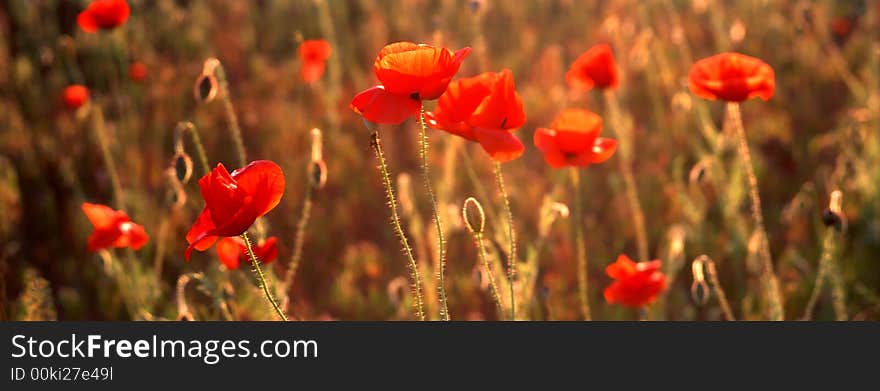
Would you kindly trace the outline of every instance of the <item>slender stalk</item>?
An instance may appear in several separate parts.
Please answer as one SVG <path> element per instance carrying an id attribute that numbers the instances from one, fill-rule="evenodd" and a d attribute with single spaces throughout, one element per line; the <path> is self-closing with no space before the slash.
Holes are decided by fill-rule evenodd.
<path id="1" fill-rule="evenodd" d="M 114 207 L 117 209 L 124 209 L 124 196 L 115 161 L 110 150 L 109 143 L 105 132 L 103 111 L 97 101 L 92 108 L 93 131 L 99 146 L 111 184 L 113 192 Z"/>
<path id="2" fill-rule="evenodd" d="M 739 104 L 735 102 L 728 102 L 727 107 L 727 113 L 737 133 L 739 141 L 739 151 L 747 176 L 751 201 L 751 211 L 760 240 L 759 252 L 762 259 L 762 279 L 769 306 L 771 320 L 784 320 L 784 312 L 777 278 L 774 272 L 767 234 L 763 222 L 762 211 L 757 179 L 754 170 L 753 163 L 741 117 Z"/>
<path id="3" fill-rule="evenodd" d="M 463 219 L 467 228 L 471 232 L 476 248 L 479 262 L 483 266 L 485 277 L 488 281 L 492 298 L 496 306 L 499 317 L 503 315 L 503 307 L 495 279 L 493 270 L 486 253 L 483 241 L 483 234 L 485 223 L 485 214 L 482 206 L 474 197 L 469 197 L 464 203 L 462 210 Z M 468 204 L 473 204 L 478 212 L 478 224 L 474 224 L 468 211 Z"/>
<path id="4" fill-rule="evenodd" d="M 282 321 L 287 321 L 287 318 L 275 299 L 270 292 L 266 280 L 259 263 L 259 259 L 254 254 L 250 240 L 246 231 L 241 236 L 245 243 L 248 255 L 250 257 L 254 271 L 258 279 L 260 285 L 267 299 L 272 306 L 276 313 Z"/>
<path id="5" fill-rule="evenodd" d="M 291 257 L 290 262 L 283 281 L 283 288 L 286 293 L 282 306 L 286 309 L 289 305 L 289 296 L 301 259 L 307 224 L 311 214 L 313 189 L 312 181 L 307 181 L 307 185 L 305 193 L 300 217 L 297 223 L 297 230 L 294 242 L 293 252 Z"/>
<path id="6" fill-rule="evenodd" d="M 437 273 L 440 308 L 440 320 L 450 320 L 445 287 L 445 240 L 435 194 L 431 183 L 429 167 L 427 127 L 425 123 L 425 114 L 424 105 L 420 109 L 419 121 L 420 131 L 420 153 L 422 173 L 425 187 L 430 199 L 435 226 L 437 233 L 439 253 L 438 260 L 438 269 Z"/>
<path id="7" fill-rule="evenodd" d="M 208 158 L 196 127 L 192 122 L 187 121 L 183 121 L 178 123 L 175 130 L 178 144 L 181 149 L 183 145 L 183 134 L 188 133 L 191 137 L 191 139 L 196 149 L 196 152 L 199 159 L 200 166 L 204 174 L 208 174 L 211 170 Z"/>
<path id="8" fill-rule="evenodd" d="M 410 245 L 403 230 L 398 212 L 398 207 L 386 161 L 381 146 L 381 140 L 378 131 L 374 131 L 371 137 L 371 145 L 375 152 L 386 193 L 386 196 L 391 214 L 392 226 L 402 245 L 408 260 L 409 267 L 416 314 L 419 320 L 425 321 L 424 306 L 422 300 L 422 290 L 420 273 Z"/>
<path id="9" fill-rule="evenodd" d="M 816 276 L 814 287 L 805 310 L 803 320 L 812 320 L 813 312 L 821 293 L 825 280 L 828 279 L 832 289 L 831 293 L 833 306 L 836 320 L 841 321 L 847 320 L 847 313 L 845 303 L 845 293 L 837 262 L 839 237 L 842 230 L 842 212 L 841 208 L 842 200 L 842 191 L 833 191 L 828 211 L 834 218 L 826 230 L 823 242 L 823 250 L 819 263 L 819 269 Z"/>
<path id="10" fill-rule="evenodd" d="M 509 249 L 507 258 L 508 268 L 507 272 L 508 276 L 511 302 L 510 312 L 511 320 L 516 320 L 515 311 L 515 302 L 514 285 L 516 274 L 516 236 L 511 208 L 508 195 L 506 191 L 500 163 L 496 161 L 494 167 L 495 179 L 504 203 L 507 221 L 508 229 Z"/>
<path id="11" fill-rule="evenodd" d="M 571 233 L 573 242 L 575 245 L 575 250 L 577 261 L 577 269 L 578 287 L 581 304 L 581 311 L 585 320 L 591 320 L 591 313 L 589 301 L 588 272 L 588 265 L 584 240 L 582 214 L 583 213 L 580 175 L 580 171 L 575 167 L 571 167 L 569 172 L 572 184 L 573 194 L 574 198 L 571 225 Z"/>
<path id="12" fill-rule="evenodd" d="M 631 129 L 624 125 L 620 112 L 619 102 L 612 89 L 605 89 L 604 95 L 609 114 L 612 129 L 615 133 L 619 143 L 620 156 L 618 160 L 621 173 L 624 180 L 626 195 L 630 208 L 636 233 L 636 238 L 639 257 L 643 260 L 649 259 L 649 250 L 644 213 L 638 195 L 637 188 L 632 168 L 632 136 Z"/>
<path id="13" fill-rule="evenodd" d="M 707 275 L 713 292 L 718 300 L 720 307 L 727 321 L 734 321 L 735 319 L 734 315 L 726 296 L 720 284 L 714 262 L 711 258 L 706 255 L 702 255 L 694 261 L 694 275 L 695 283 L 701 283 L 705 284 L 703 274 Z"/>
<path id="14" fill-rule="evenodd" d="M 235 110 L 231 100 L 231 96 L 229 91 L 227 78 L 223 67 L 219 60 L 214 59 L 216 63 L 213 69 L 217 79 L 220 91 L 220 97 L 224 105 L 224 109 L 229 125 L 230 132 L 234 142 L 239 159 L 240 167 L 244 167 L 247 163 L 246 154 L 241 131 Z"/>

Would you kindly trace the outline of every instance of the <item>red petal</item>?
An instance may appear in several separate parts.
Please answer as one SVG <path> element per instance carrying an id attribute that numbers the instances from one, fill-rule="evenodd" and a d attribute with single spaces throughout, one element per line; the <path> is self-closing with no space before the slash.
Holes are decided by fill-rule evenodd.
<path id="1" fill-rule="evenodd" d="M 115 228 L 120 221 L 128 221 L 128 216 L 123 212 L 116 211 L 108 206 L 84 202 L 81 207 L 84 213 L 91 223 L 96 229 L 104 229 Z"/>
<path id="2" fill-rule="evenodd" d="M 266 264 L 270 263 L 276 260 L 278 256 L 277 237 L 273 237 L 266 238 L 266 240 L 254 247 L 255 254 L 258 258 L 261 263 Z"/>
<path id="3" fill-rule="evenodd" d="M 246 166 L 234 171 L 231 175 L 239 188 L 252 197 L 253 206 L 258 214 L 257 217 L 261 217 L 276 207 L 279 203 L 283 195 L 285 188 L 285 179 L 282 169 L 274 162 L 267 160 L 258 160 L 250 163 Z"/>
<path id="4" fill-rule="evenodd" d="M 636 263 L 631 260 L 630 258 L 623 254 L 621 254 L 614 263 L 611 264 L 606 267 L 606 274 L 610 277 L 618 280 L 625 279 L 636 272 Z"/>
<path id="5" fill-rule="evenodd" d="M 148 243 L 148 237 L 143 226 L 130 222 L 126 222 L 121 224 L 119 228 L 121 232 L 120 238 L 114 243 L 114 247 L 120 248 L 123 247 L 129 247 L 134 250 L 138 250 Z"/>
<path id="6" fill-rule="evenodd" d="M 537 128 L 533 137 L 533 141 L 535 145 L 543 154 L 546 162 L 553 168 L 560 168 L 567 165 L 567 159 L 558 146 L 556 138 L 557 133 L 555 130 L 547 128 Z"/>
<path id="7" fill-rule="evenodd" d="M 469 121 L 471 125 L 489 129 L 514 129 L 523 125 L 526 119 L 521 98 L 516 92 L 512 74 L 510 70 L 506 69 L 499 73 L 495 81 L 491 87 L 491 91 L 487 98 L 483 100 L 480 104 L 474 111 Z"/>
<path id="8" fill-rule="evenodd" d="M 108 229 L 96 229 L 89 237 L 87 243 L 88 251 L 95 252 L 102 249 L 114 247 L 114 245 L 121 235 L 118 229 L 114 228 Z"/>
<path id="9" fill-rule="evenodd" d="M 495 160 L 503 163 L 520 157 L 524 151 L 524 146 L 515 136 L 508 131 L 504 130 L 491 130 L 476 128 L 475 133 L 478 141 L 483 148 Z"/>
<path id="10" fill-rule="evenodd" d="M 410 117 L 419 113 L 421 102 L 406 96 L 395 95 L 387 92 L 383 86 L 379 85 L 366 90 L 355 96 L 351 103 L 351 108 L 368 120 L 368 121 L 379 124 L 400 124 Z"/>
<path id="11" fill-rule="evenodd" d="M 219 260 L 230 270 L 234 270 L 239 268 L 239 259 L 241 252 L 240 250 L 241 246 L 240 240 L 236 237 L 231 237 L 229 238 L 224 238 L 218 241 L 217 242 L 216 249 Z"/>
<path id="12" fill-rule="evenodd" d="M 325 63 L 322 61 L 308 61 L 303 63 L 300 72 L 302 80 L 308 83 L 314 82 L 320 79 L 323 75 L 325 71 Z"/>
<path id="13" fill-rule="evenodd" d="M 81 12 L 80 12 L 77 18 L 77 23 L 83 31 L 90 33 L 94 33 L 98 30 L 98 26 L 91 12 L 87 9 Z"/>
<path id="14" fill-rule="evenodd" d="M 219 238 L 213 234 L 213 233 L 216 228 L 209 211 L 205 208 L 200 214 L 186 235 L 186 239 L 189 245 L 185 252 L 185 257 L 188 262 L 191 253 L 193 249 L 200 251 L 204 251 L 210 247 Z"/>

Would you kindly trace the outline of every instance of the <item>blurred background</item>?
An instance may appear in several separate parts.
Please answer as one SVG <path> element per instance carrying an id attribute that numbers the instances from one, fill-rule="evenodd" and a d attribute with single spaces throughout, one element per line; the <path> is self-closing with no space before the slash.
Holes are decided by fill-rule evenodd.
<path id="1" fill-rule="evenodd" d="M 724 104 L 695 98 L 687 89 L 687 72 L 695 60 L 731 50 L 761 58 L 776 70 L 776 93 L 770 101 L 750 100 L 742 105 L 744 122 L 755 162 L 773 259 L 784 298 L 786 319 L 801 319 L 813 288 L 828 229 L 821 220 L 833 190 L 843 191 L 844 228 L 831 239 L 848 320 L 880 320 L 880 8 L 880 1 L 744 0 L 597 1 L 315 0 L 131 0 L 131 16 L 121 27 L 88 35 L 75 22 L 88 0 L 2 0 L 0 10 L 0 319 L 124 320 L 133 319 L 272 319 L 272 314 L 248 269 L 224 270 L 212 249 L 184 262 L 185 234 L 204 204 L 195 180 L 203 174 L 188 137 L 184 149 L 195 161 L 194 178 L 177 190 L 166 172 L 175 160 L 175 126 L 190 120 L 198 130 L 211 164 L 239 167 L 223 98 L 201 103 L 192 90 L 207 58 L 221 61 L 249 160 L 270 159 L 282 166 L 288 183 L 281 205 L 261 220 L 266 233 L 279 237 L 280 257 L 265 267 L 278 297 L 289 297 L 289 312 L 297 319 L 412 320 L 405 259 L 392 230 L 368 130 L 348 105 L 355 93 L 373 85 L 372 60 L 385 43 L 404 40 L 472 50 L 458 76 L 511 68 L 529 120 L 516 134 L 526 145 L 525 155 L 503 166 L 521 248 L 517 293 L 521 319 L 580 319 L 575 264 L 565 209 L 572 201 L 567 172 L 550 168 L 531 142 L 535 127 L 546 126 L 562 108 L 580 107 L 605 115 L 601 92 L 570 93 L 563 76 L 575 58 L 597 42 L 611 44 L 622 77 L 618 96 L 626 119 L 633 122 L 633 170 L 646 221 L 650 258 L 662 260 L 670 287 L 646 314 L 605 303 L 601 292 L 610 282 L 603 269 L 622 253 L 636 258 L 635 232 L 616 159 L 584 169 L 584 214 L 593 319 L 719 320 L 723 317 L 713 296 L 701 303 L 692 296 L 691 261 L 703 253 L 714 259 L 721 284 L 738 319 L 764 319 L 767 310 L 758 279 L 760 266 L 749 246 L 751 231 L 748 192 L 733 133 L 723 128 Z M 474 244 L 460 217 L 463 200 L 474 195 L 487 211 L 487 248 L 504 292 L 507 285 L 502 266 L 507 240 L 502 201 L 494 186 L 491 160 L 478 146 L 442 132 L 430 131 L 432 172 L 448 240 L 447 289 L 452 320 L 498 319 L 478 265 Z M 433 279 L 437 254 L 430 207 L 419 172 L 417 125 L 413 120 L 380 129 L 406 227 L 422 269 L 429 318 L 439 317 Z M 84 201 L 113 205 L 113 188 L 99 139 L 108 143 L 124 193 L 124 210 L 148 231 L 150 242 L 138 251 L 87 252 L 85 242 L 92 228 L 79 207 Z M 301 263 L 289 293 L 277 287 L 289 264 L 309 178 L 312 127 L 322 129 L 327 185 L 313 194 Z M 298 46 L 308 39 L 326 39 L 332 48 L 323 77 L 314 83 L 301 80 Z M 73 110 L 62 104 L 62 91 L 70 84 L 84 84 L 91 92 L 91 106 Z M 835 319 L 828 284 L 816 302 L 813 319 Z M 128 68 L 135 62 L 145 65 L 146 78 L 132 79 Z"/>

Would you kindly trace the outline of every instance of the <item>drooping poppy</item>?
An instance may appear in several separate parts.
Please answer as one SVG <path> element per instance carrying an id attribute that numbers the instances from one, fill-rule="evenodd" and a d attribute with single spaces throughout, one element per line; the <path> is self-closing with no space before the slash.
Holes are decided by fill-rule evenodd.
<path id="1" fill-rule="evenodd" d="M 185 237 L 189 245 L 185 252 L 185 256 L 188 261 L 193 249 L 205 251 L 221 237 L 231 237 L 241 235 L 260 217 L 272 210 L 279 203 L 285 189 L 285 180 L 281 168 L 273 162 L 265 160 L 259 160 L 250 163 L 246 166 L 229 173 L 222 163 L 200 179 L 199 184 L 206 205 Z"/>
<path id="2" fill-rule="evenodd" d="M 134 250 L 142 248 L 148 241 L 148 237 L 143 226 L 133 223 L 125 212 L 115 210 L 107 206 L 85 202 L 81 207 L 84 213 L 94 227 L 94 231 L 88 238 L 87 247 L 89 251 L 94 252 L 108 248 L 121 248 L 128 247 Z"/>
<path id="3" fill-rule="evenodd" d="M 431 127 L 452 133 L 471 141 L 478 142 L 493 159 L 504 162 L 517 158 L 522 155 L 525 146 L 510 132 L 524 124 L 526 119 L 521 98 L 516 91 L 511 70 L 506 69 L 500 72 L 488 72 L 472 77 L 459 79 L 450 83 L 445 93 L 439 98 L 436 110 L 426 114 L 428 123 Z"/>
<path id="4" fill-rule="evenodd" d="M 599 44 L 592 47 L 578 57 L 571 66 L 566 74 L 566 80 L 568 85 L 577 92 L 586 92 L 594 88 L 606 89 L 607 88 L 617 88 L 619 81 L 618 72 L 610 46 L 606 44 Z"/>
<path id="5" fill-rule="evenodd" d="M 96 32 L 100 29 L 105 30 L 113 29 L 125 23 L 130 14 L 130 8 L 126 0 L 95 0 L 88 5 L 86 9 L 79 13 L 77 20 L 78 24 L 83 31 L 90 33 Z"/>
<path id="6" fill-rule="evenodd" d="M 332 48 L 327 40 L 320 39 L 316 40 L 305 40 L 299 47 L 298 53 L 301 63 L 300 73 L 302 80 L 308 83 L 314 82 L 320 79 L 323 75 L 325 71 L 325 63 L 332 53 Z"/>
<path id="7" fill-rule="evenodd" d="M 731 102 L 739 102 L 759 96 L 764 101 L 768 100 L 773 96 L 775 86 L 774 71 L 771 66 L 756 58 L 737 53 L 727 52 L 703 59 L 697 62 L 691 67 L 688 78 L 690 91 L 696 95 L 711 100 L 719 99 Z"/>
<path id="8" fill-rule="evenodd" d="M 379 53 L 374 62 L 374 72 L 380 84 L 364 91 L 355 96 L 351 103 L 352 109 L 371 122 L 381 124 L 399 124 L 419 112 L 422 100 L 433 100 L 439 98 L 445 91 L 452 78 L 457 72 L 461 64 L 470 52 L 470 48 L 466 47 L 454 52 L 448 49 L 409 42 L 397 42 L 385 46 Z"/>
<path id="9" fill-rule="evenodd" d="M 144 63 L 139 61 L 134 61 L 129 66 L 129 76 L 132 81 L 140 83 L 146 80 L 148 73 L 147 67 Z"/>
<path id="10" fill-rule="evenodd" d="M 218 256 L 220 260 L 228 269 L 233 270 L 238 269 L 242 262 L 251 263 L 250 257 L 247 251 L 246 245 L 242 238 L 238 237 L 227 237 L 218 241 L 216 247 Z M 252 243 L 252 249 L 255 255 L 261 264 L 269 264 L 278 258 L 277 237 L 273 236 L 257 243 Z"/>
<path id="11" fill-rule="evenodd" d="M 84 105 L 89 99 L 90 94 L 88 88 L 82 85 L 74 84 L 65 88 L 62 93 L 62 99 L 64 104 L 71 109 L 76 109 Z"/>
<path id="12" fill-rule="evenodd" d="M 554 168 L 569 166 L 585 167 L 591 164 L 604 162 L 612 156 L 617 147 L 617 140 L 599 137 L 602 126 L 602 118 L 596 114 L 582 109 L 566 109 L 557 116 L 548 128 L 538 128 L 534 134 L 534 144 L 544 155 L 546 162 Z"/>
<path id="13" fill-rule="evenodd" d="M 615 281 L 604 290 L 604 298 L 610 304 L 618 304 L 635 308 L 640 308 L 652 303 L 666 287 L 666 278 L 660 269 L 661 261 L 657 260 L 636 263 L 625 255 L 621 254 L 616 261 L 606 268 L 606 274 Z"/>

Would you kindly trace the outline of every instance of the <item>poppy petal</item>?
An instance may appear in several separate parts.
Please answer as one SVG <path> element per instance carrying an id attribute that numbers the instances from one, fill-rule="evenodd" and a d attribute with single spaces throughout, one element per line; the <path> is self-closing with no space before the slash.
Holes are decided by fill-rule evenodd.
<path id="1" fill-rule="evenodd" d="M 626 278 L 636 272 L 637 264 L 624 254 L 620 254 L 614 263 L 611 264 L 606 267 L 606 274 L 610 277 L 618 280 Z"/>
<path id="2" fill-rule="evenodd" d="M 489 130 L 480 128 L 476 128 L 474 131 L 478 141 L 485 151 L 489 154 L 492 159 L 503 163 L 518 158 L 523 154 L 525 148 L 518 138 L 508 131 L 504 130 Z"/>
<path id="3" fill-rule="evenodd" d="M 94 33 L 98 30 L 98 26 L 93 14 L 87 9 L 79 13 L 77 19 L 77 23 L 83 31 L 90 33 Z"/>
<path id="4" fill-rule="evenodd" d="M 240 244 L 236 238 L 231 237 L 229 238 L 224 238 L 216 242 L 216 249 L 219 260 L 230 270 L 234 270 L 239 268 L 239 258 L 241 253 L 240 248 Z"/>
<path id="5" fill-rule="evenodd" d="M 414 115 L 418 114 L 421 105 L 420 101 L 404 96 L 388 93 L 382 85 L 378 85 L 359 93 L 351 102 L 352 109 L 363 116 L 367 120 L 374 123 L 383 124 L 399 124 L 403 122 Z"/>
<path id="6" fill-rule="evenodd" d="M 323 75 L 325 71 L 325 63 L 322 61 L 308 61 L 304 62 L 301 68 L 300 73 L 302 80 L 308 83 L 314 82 L 320 79 Z"/>
<path id="7" fill-rule="evenodd" d="M 134 250 L 138 250 L 148 243 L 148 237 L 143 226 L 130 222 L 126 222 L 119 225 L 119 229 L 121 234 L 118 240 L 114 243 L 114 247 L 120 248 L 125 247 L 129 247 Z"/>
<path id="8" fill-rule="evenodd" d="M 188 262 L 191 253 L 193 249 L 200 251 L 204 251 L 214 244 L 218 237 L 213 235 L 213 232 L 216 228 L 209 211 L 205 208 L 200 214 L 186 235 L 186 239 L 189 245 L 185 253 L 185 257 Z"/>
<path id="9" fill-rule="evenodd" d="M 514 83 L 512 73 L 508 68 L 499 73 L 495 81 L 492 86 L 491 93 L 479 105 L 473 112 L 469 121 L 471 125 L 489 129 L 513 129 L 521 127 L 525 122 L 526 118 L 523 109 L 523 103 L 521 98 L 516 92 Z"/>
<path id="10" fill-rule="evenodd" d="M 84 202 L 81 207 L 84 213 L 96 230 L 112 228 L 116 226 L 120 220 L 128 220 L 128 216 L 123 212 L 117 211 L 107 206 L 103 205 Z"/>
<path id="11" fill-rule="evenodd" d="M 263 216 L 278 205 L 283 195 L 285 188 L 285 179 L 282 169 L 274 162 L 267 160 L 258 160 L 250 163 L 244 167 L 236 170 L 231 175 L 239 188 L 247 194 L 252 196 L 253 207 L 257 213 L 257 217 Z"/>
<path id="12" fill-rule="evenodd" d="M 543 154 L 546 162 L 553 168 L 560 168 L 566 166 L 568 162 L 565 154 L 561 151 L 556 142 L 556 131 L 548 128 L 537 128 L 533 137 L 533 141 L 535 145 Z"/>

